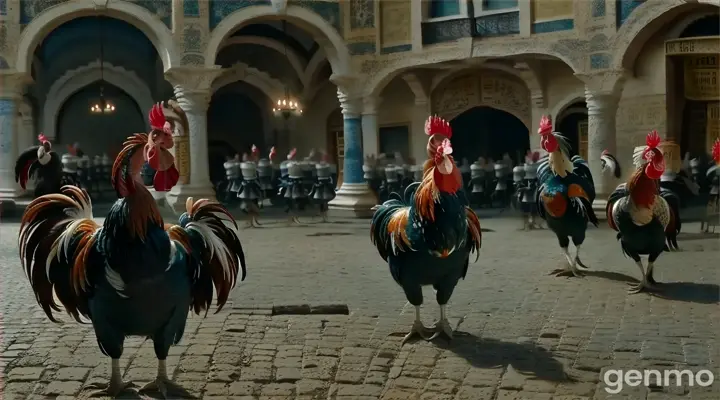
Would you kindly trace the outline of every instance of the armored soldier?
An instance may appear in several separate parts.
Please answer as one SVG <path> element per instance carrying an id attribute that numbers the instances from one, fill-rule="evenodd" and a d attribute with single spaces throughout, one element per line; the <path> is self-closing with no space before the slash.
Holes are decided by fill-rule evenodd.
<path id="1" fill-rule="evenodd" d="M 258 161 L 258 175 L 260 187 L 263 194 L 263 198 L 267 198 L 271 197 L 274 191 L 274 188 L 272 180 L 273 173 L 273 169 L 270 159 L 263 158 Z"/>
<path id="2" fill-rule="evenodd" d="M 469 183 L 471 196 L 471 204 L 476 204 L 480 206 L 484 204 L 486 200 L 485 182 L 486 178 L 485 173 L 485 169 L 483 163 L 484 160 L 481 156 L 477 161 L 470 166 L 471 176 Z"/>
<path id="3" fill-rule="evenodd" d="M 261 225 L 258 221 L 259 211 L 259 204 L 262 199 L 262 191 L 258 181 L 257 160 L 259 157 L 259 149 L 253 144 L 251 156 L 243 154 L 243 161 L 240 165 L 241 174 L 243 179 L 241 184 L 241 188 L 237 196 L 241 200 L 243 211 L 247 213 L 249 217 L 248 227 L 256 227 Z"/>
<path id="4" fill-rule="evenodd" d="M 315 165 L 317 176 L 317 180 L 310 195 L 313 201 L 319 205 L 322 222 L 328 222 L 327 214 L 328 210 L 328 203 L 334 199 L 336 195 L 335 188 L 335 184 L 331 176 L 330 164 L 328 162 L 328 155 L 324 152 L 321 157 L 321 161 Z"/>
<path id="5" fill-rule="evenodd" d="M 508 196 L 507 177 L 507 166 L 501 161 L 499 161 L 494 164 L 494 169 L 496 181 L 496 185 L 492 196 L 494 201 L 492 202 L 499 201 L 502 208 L 506 205 Z"/>
<path id="6" fill-rule="evenodd" d="M 223 165 L 226 175 L 226 181 L 224 193 L 224 201 L 229 205 L 234 205 L 238 200 L 238 194 L 241 188 L 241 184 L 240 155 L 236 154 L 233 158 L 228 157 L 226 162 Z"/>
<path id="7" fill-rule="evenodd" d="M 289 224 L 301 225 L 298 214 L 305 209 L 308 201 L 308 194 L 303 183 L 304 177 L 303 175 L 302 164 L 294 159 L 296 154 L 297 150 L 293 149 L 288 155 L 287 169 L 288 173 L 287 181 L 284 192 L 284 197 L 286 201 L 286 210 L 289 214 Z"/>

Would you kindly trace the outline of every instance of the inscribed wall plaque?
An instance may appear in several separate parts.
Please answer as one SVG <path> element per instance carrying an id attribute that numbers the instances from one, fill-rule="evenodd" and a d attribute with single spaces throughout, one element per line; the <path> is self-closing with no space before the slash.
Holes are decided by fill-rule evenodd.
<path id="1" fill-rule="evenodd" d="M 532 2 L 533 8 L 533 21 L 542 21 L 573 17 L 573 0 L 535 0 Z"/>
<path id="2" fill-rule="evenodd" d="M 702 101 L 720 100 L 720 86 L 718 83 L 718 75 L 720 75 L 720 67 L 718 63 L 718 55 L 703 55 L 699 56 L 691 56 L 685 57 L 685 80 L 684 78 L 685 95 L 686 99 Z"/>
<path id="3" fill-rule="evenodd" d="M 405 0 L 390 1 L 380 2 L 381 32 L 381 39 L 382 47 L 390 47 L 410 43 L 411 39 L 411 23 L 410 18 L 411 14 L 410 1 Z"/>

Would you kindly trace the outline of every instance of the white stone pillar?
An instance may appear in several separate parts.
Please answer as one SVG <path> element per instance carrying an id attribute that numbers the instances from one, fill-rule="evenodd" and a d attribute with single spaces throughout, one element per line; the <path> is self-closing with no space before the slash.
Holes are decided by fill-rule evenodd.
<path id="1" fill-rule="evenodd" d="M 14 209 L 16 199 L 20 194 L 19 187 L 15 180 L 14 169 L 18 154 L 19 107 L 22 101 L 22 92 L 27 81 L 27 77 L 23 75 L 9 75 L 2 74 L 0 78 L 0 204 L 0 211 Z"/>
<path id="2" fill-rule="evenodd" d="M 362 122 L 362 147 L 364 155 L 377 155 L 379 152 L 379 131 L 377 115 L 377 108 L 381 99 L 368 97 L 363 101 Z"/>
<path id="3" fill-rule="evenodd" d="M 361 97 L 352 92 L 344 87 L 338 87 L 338 96 L 342 109 L 344 121 L 344 151 L 343 182 L 334 200 L 329 203 L 330 209 L 351 212 L 357 217 L 369 217 L 373 215 L 372 207 L 377 204 L 377 200 L 365 180 L 362 168 L 364 160 L 363 156 L 362 143 L 363 138 L 361 117 L 362 109 Z M 331 78 L 335 84 L 350 83 L 348 78 Z"/>
<path id="4" fill-rule="evenodd" d="M 416 164 L 421 165 L 427 158 L 427 144 L 428 138 L 425 133 L 425 124 L 428 118 L 431 114 L 430 105 L 427 99 L 416 99 L 412 108 L 411 131 L 411 156 L 415 161 Z"/>
<path id="5" fill-rule="evenodd" d="M 168 195 L 168 200 L 173 207 L 179 210 L 184 209 L 185 200 L 189 197 L 211 199 L 215 199 L 215 192 L 210 180 L 209 165 L 207 123 L 207 112 L 211 95 L 211 83 L 221 72 L 220 68 L 209 69 L 203 68 L 184 67 L 169 69 L 165 74 L 167 80 L 172 83 L 178 103 L 187 116 L 189 128 L 190 170 L 189 183 L 176 185 Z"/>

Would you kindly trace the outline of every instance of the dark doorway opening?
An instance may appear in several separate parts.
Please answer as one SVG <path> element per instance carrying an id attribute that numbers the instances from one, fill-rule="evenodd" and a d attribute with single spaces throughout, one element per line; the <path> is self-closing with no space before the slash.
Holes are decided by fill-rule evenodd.
<path id="1" fill-rule="evenodd" d="M 524 156 L 530 148 L 529 131 L 523 122 L 510 113 L 490 107 L 474 107 L 455 117 L 450 123 L 453 130 L 453 155 L 456 160 L 466 159 L 471 162 L 478 159 L 478 157 L 491 158 L 495 160 L 501 159 L 506 152 L 516 165 L 519 160 L 524 160 Z"/>

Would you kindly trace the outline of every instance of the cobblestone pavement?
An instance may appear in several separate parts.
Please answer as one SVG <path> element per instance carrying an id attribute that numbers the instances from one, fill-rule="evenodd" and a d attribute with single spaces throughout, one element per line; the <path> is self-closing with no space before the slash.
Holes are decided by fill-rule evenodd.
<path id="1" fill-rule="evenodd" d="M 369 241 L 367 220 L 290 228 L 270 220 L 263 229 L 243 230 L 241 238 L 248 254 L 249 273 L 246 281 L 234 291 L 232 305 L 222 312 L 205 318 L 191 317 L 182 345 L 172 348 L 168 363 L 176 381 L 193 393 L 207 399 L 472 400 L 495 399 L 720 399 L 720 385 L 702 387 L 686 383 L 679 387 L 625 386 L 619 394 L 610 396 L 601 380 L 607 369 L 711 369 L 718 377 L 718 254 L 720 243 L 717 237 L 700 237 L 697 224 L 688 224 L 680 242 L 683 252 L 663 254 L 656 266 L 656 280 L 666 283 L 658 294 L 626 295 L 626 283 L 638 276 L 636 265 L 623 257 L 611 230 L 592 228 L 583 250 L 583 260 L 594 272 L 581 279 L 554 278 L 546 274 L 560 264 L 561 256 L 553 235 L 546 231 L 521 232 L 517 219 L 484 219 L 483 253 L 456 290 L 449 308 L 451 319 L 460 326 L 455 341 L 416 342 L 400 347 L 400 340 L 410 327 L 414 313 Z M 82 385 L 109 376 L 109 362 L 99 351 L 90 327 L 68 322 L 58 325 L 48 322 L 36 304 L 16 257 L 17 224 L 4 222 L 0 230 L 0 394 L 0 399 L 80 398 Z M 128 338 L 122 362 L 126 377 L 140 384 L 154 378 L 156 362 L 150 341 Z M 431 291 L 426 291 L 425 324 L 437 318 L 438 309 Z"/>

